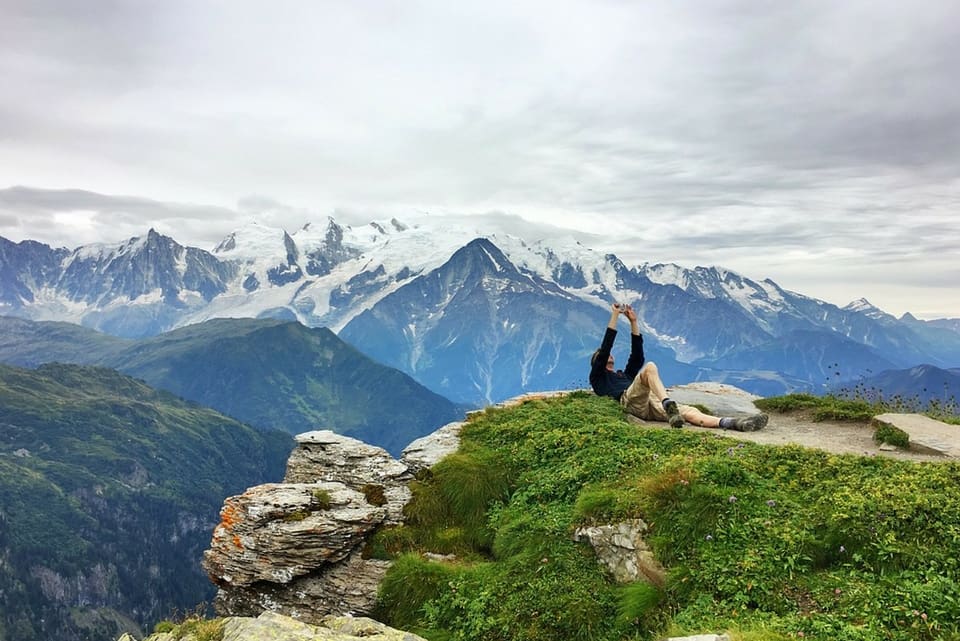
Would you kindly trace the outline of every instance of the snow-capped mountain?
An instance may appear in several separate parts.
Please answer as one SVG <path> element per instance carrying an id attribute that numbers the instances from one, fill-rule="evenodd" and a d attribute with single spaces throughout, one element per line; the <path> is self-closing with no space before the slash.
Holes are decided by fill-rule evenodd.
<path id="1" fill-rule="evenodd" d="M 15 243 L 0 239 L 0 314 L 77 323 L 120 336 L 140 337 L 218 317 L 272 317 L 294 319 L 310 327 L 328 326 L 369 356 L 400 369 L 453 400 L 479 403 L 495 401 L 524 391 L 586 384 L 585 364 L 599 339 L 613 301 L 629 302 L 638 312 L 648 358 L 655 358 L 670 380 L 685 378 L 731 379 L 732 369 L 739 384 L 749 388 L 751 378 L 787 388 L 822 386 L 830 354 L 847 354 L 843 376 L 851 380 L 881 366 L 908 367 L 926 362 L 945 368 L 960 364 L 960 333 L 912 319 L 897 320 L 861 299 L 842 308 L 718 267 L 685 268 L 674 264 L 626 265 L 614 255 L 597 252 L 571 239 L 533 242 L 515 236 L 426 222 L 407 224 L 396 219 L 349 227 L 329 218 L 322 224 L 308 224 L 293 233 L 253 223 L 232 232 L 210 252 L 183 246 L 153 231 L 122 243 L 57 250 L 31 241 Z"/>

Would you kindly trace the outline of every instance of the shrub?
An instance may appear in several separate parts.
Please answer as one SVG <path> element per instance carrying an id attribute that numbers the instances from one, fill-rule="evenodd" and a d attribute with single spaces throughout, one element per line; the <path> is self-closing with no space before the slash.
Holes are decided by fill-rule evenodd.
<path id="1" fill-rule="evenodd" d="M 876 427 L 874 434 L 874 440 L 879 443 L 887 443 L 902 448 L 909 448 L 909 434 L 891 424 L 881 421 L 873 420 Z"/>

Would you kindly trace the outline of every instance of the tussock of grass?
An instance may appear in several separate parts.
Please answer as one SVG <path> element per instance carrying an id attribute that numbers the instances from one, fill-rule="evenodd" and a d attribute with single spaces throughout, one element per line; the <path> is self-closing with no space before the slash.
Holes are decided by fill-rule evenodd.
<path id="1" fill-rule="evenodd" d="M 874 434 L 874 440 L 879 443 L 887 443 L 901 448 L 905 448 L 909 447 L 909 436 L 906 432 L 888 423 L 880 421 L 875 421 L 876 427 Z"/>
<path id="2" fill-rule="evenodd" d="M 622 587 L 620 590 L 618 606 L 618 617 L 621 624 L 625 626 L 636 626 L 643 622 L 652 622 L 659 613 L 658 607 L 665 597 L 662 590 L 648 583 L 642 582 L 635 582 Z"/>
<path id="3" fill-rule="evenodd" d="M 641 429 L 625 421 L 617 404 L 590 395 L 578 394 L 479 414 L 464 426 L 462 450 L 420 481 L 408 510 L 414 520 L 383 547 L 423 551 L 455 540 L 461 561 L 451 566 L 403 556 L 390 572 L 380 599 L 388 620 L 429 638 L 492 639 L 517 641 L 658 639 L 668 630 L 689 634 L 730 630 L 735 640 L 771 641 L 804 636 L 845 641 L 880 639 L 895 641 L 947 638 L 960 633 L 960 567 L 955 558 L 960 539 L 960 466 L 954 463 L 927 465 L 871 457 L 837 456 L 816 450 L 743 444 L 714 435 L 681 430 Z M 648 541 L 669 572 L 665 590 L 612 584 L 589 546 L 572 542 L 572 531 L 580 524 L 618 520 L 639 515 L 652 527 Z M 412 584 L 421 585 L 411 597 L 403 591 Z M 813 401 L 791 398 L 784 405 Z"/>
<path id="4" fill-rule="evenodd" d="M 416 627 L 420 624 L 424 604 L 439 597 L 458 576 L 459 572 L 456 568 L 446 565 L 425 560 L 414 554 L 407 554 L 398 557 L 380 587 L 377 616 L 382 619 L 391 621 L 395 626 L 404 629 Z"/>
<path id="5" fill-rule="evenodd" d="M 585 487 L 578 496 L 574 505 L 574 518 L 578 521 L 591 524 L 616 522 L 634 518 L 642 518 L 642 506 L 635 486 L 629 484 L 624 487 L 610 486 L 606 487 L 592 486 Z"/>
<path id="6" fill-rule="evenodd" d="M 755 401 L 755 405 L 762 410 L 785 413 L 797 411 L 808 411 L 814 421 L 835 421 L 868 422 L 874 415 L 888 411 L 884 407 L 861 400 L 854 400 L 841 398 L 834 396 L 815 396 L 808 394 L 793 394 L 785 396 L 762 399 Z"/>

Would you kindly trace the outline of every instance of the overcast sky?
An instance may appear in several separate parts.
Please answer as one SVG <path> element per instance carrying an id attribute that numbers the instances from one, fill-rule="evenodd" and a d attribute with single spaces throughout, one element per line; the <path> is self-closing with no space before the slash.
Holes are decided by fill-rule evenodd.
<path id="1" fill-rule="evenodd" d="M 628 1 L 610 0 L 523 2 L 380 1 L 108 0 L 0 0 L 0 236 L 16 241 L 29 238 L 60 246 L 119 241 L 154 227 L 183 243 L 209 249 L 227 233 L 252 219 L 293 229 L 331 214 L 343 223 L 427 211 L 553 234 L 546 226 L 566 228 L 632 264 L 652 262 L 721 266 L 841 305 L 862 296 L 896 316 L 909 311 L 922 318 L 960 317 L 960 3 L 955 0 Z"/>

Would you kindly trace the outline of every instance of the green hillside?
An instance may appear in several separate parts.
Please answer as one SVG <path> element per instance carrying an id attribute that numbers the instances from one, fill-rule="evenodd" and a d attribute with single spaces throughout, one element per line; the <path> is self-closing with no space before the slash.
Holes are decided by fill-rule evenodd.
<path id="1" fill-rule="evenodd" d="M 0 641 L 114 640 L 122 629 L 150 625 L 177 609 L 186 610 L 212 597 L 213 588 L 199 566 L 224 498 L 259 483 L 280 480 L 293 442 L 287 433 L 259 431 L 109 369 L 50 363 L 32 371 L 0 365 L 0 601 Z"/>
<path id="2" fill-rule="evenodd" d="M 388 449 L 396 455 L 413 440 L 463 416 L 463 409 L 425 388 L 404 373 L 377 363 L 347 344 L 326 328 L 308 328 L 296 322 L 269 320 L 221 319 L 183 328 L 142 342 L 121 354 L 117 367 L 125 372 L 261 428 L 280 429 L 294 434 L 317 429 L 330 429 Z"/>
<path id="3" fill-rule="evenodd" d="M 837 455 L 791 446 L 764 446 L 686 430 L 642 429 L 625 421 L 618 406 L 604 398 L 578 393 L 562 399 L 532 401 L 511 409 L 492 409 L 472 417 L 463 429 L 461 451 L 442 461 L 416 483 L 406 525 L 379 533 L 367 552 L 396 560 L 381 589 L 379 617 L 392 626 L 413 630 L 433 641 L 452 639 L 522 641 L 649 639 L 728 631 L 734 641 L 766 641 L 810 638 L 846 641 L 960 639 L 960 465 L 953 463 L 914 463 L 884 458 Z M 589 546 L 571 541 L 576 526 L 617 522 L 640 517 L 652 528 L 648 541 L 669 572 L 662 589 L 643 583 L 616 586 L 606 577 Z M 456 553 L 454 562 L 428 561 L 416 552 Z"/>
<path id="4" fill-rule="evenodd" d="M 53 361 L 109 366 L 153 385 L 216 410 L 261 429 L 278 429 L 294 434 L 316 429 L 330 429 L 385 448 L 396 455 L 413 440 L 463 416 L 463 408 L 430 391 L 405 374 L 372 361 L 325 328 L 308 328 L 298 323 L 271 319 L 216 319 L 137 341 L 113 338 L 87 329 L 62 323 L 35 322 L 0 317 L 0 361 L 27 367 Z"/>

